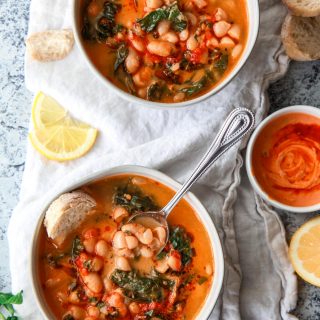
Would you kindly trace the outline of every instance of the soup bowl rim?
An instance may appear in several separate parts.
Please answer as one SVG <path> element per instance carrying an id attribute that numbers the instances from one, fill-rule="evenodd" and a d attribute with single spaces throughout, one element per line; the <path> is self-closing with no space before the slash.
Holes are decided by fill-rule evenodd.
<path id="1" fill-rule="evenodd" d="M 166 110 L 179 108 L 180 109 L 194 107 L 199 103 L 218 93 L 234 79 L 247 62 L 253 50 L 258 36 L 259 30 L 260 19 L 259 0 L 246 0 L 248 15 L 248 36 L 244 51 L 242 53 L 240 58 L 234 67 L 218 85 L 212 88 L 206 93 L 196 98 L 181 102 L 176 102 L 169 103 L 149 101 L 133 95 L 119 88 L 106 78 L 93 63 L 86 52 L 81 37 L 81 32 L 78 26 L 78 19 L 79 19 L 77 10 L 78 8 L 79 0 L 73 0 L 72 7 L 72 28 L 77 46 L 80 50 L 81 54 L 90 70 L 100 82 L 104 84 L 107 88 L 116 92 L 119 96 L 132 103 L 136 103 L 140 106 L 149 108 Z"/>
<path id="2" fill-rule="evenodd" d="M 90 174 L 71 183 L 59 190 L 55 189 L 43 200 L 38 220 L 34 230 L 31 245 L 29 271 L 31 278 L 31 283 L 32 291 L 36 301 L 37 305 L 45 319 L 49 319 L 52 314 L 43 297 L 42 291 L 37 275 L 37 264 L 36 259 L 37 255 L 38 243 L 40 229 L 43 223 L 46 210 L 53 201 L 62 194 L 73 190 L 91 182 L 113 176 L 124 174 L 134 174 L 147 177 L 163 184 L 173 190 L 179 189 L 182 185 L 167 175 L 157 170 L 141 166 L 133 165 L 124 165 L 101 170 Z M 224 263 L 223 252 L 220 239 L 216 228 L 207 210 L 196 196 L 189 191 L 184 198 L 195 211 L 201 222 L 207 232 L 209 238 L 214 259 L 214 270 L 213 281 L 204 303 L 196 317 L 197 320 L 203 320 L 208 319 L 216 303 L 221 291 L 224 275 Z"/>
<path id="3" fill-rule="evenodd" d="M 247 146 L 246 155 L 246 169 L 249 180 L 253 188 L 257 193 L 260 196 L 266 201 L 275 207 L 280 209 L 298 213 L 312 212 L 320 210 L 320 200 L 318 204 L 307 206 L 293 206 L 285 204 L 277 200 L 271 198 L 263 189 L 260 185 L 253 173 L 253 167 L 252 160 L 253 150 L 256 141 L 261 131 L 277 118 L 283 115 L 290 114 L 298 113 L 310 115 L 314 116 L 320 119 L 320 109 L 312 106 L 302 105 L 295 105 L 283 108 L 271 114 L 264 119 L 255 129 L 251 136 Z"/>

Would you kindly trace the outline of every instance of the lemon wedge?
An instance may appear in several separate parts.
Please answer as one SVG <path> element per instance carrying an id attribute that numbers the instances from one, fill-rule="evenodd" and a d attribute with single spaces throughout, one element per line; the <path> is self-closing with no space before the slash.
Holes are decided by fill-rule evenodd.
<path id="1" fill-rule="evenodd" d="M 310 220 L 301 226 L 294 234 L 290 243 L 289 251 L 289 255 L 293 266 L 298 275 L 303 279 L 313 285 L 320 287 L 320 216 L 319 216 Z"/>
<path id="2" fill-rule="evenodd" d="M 34 127 L 33 131 L 29 133 L 29 137 L 32 144 L 36 150 L 49 159 L 59 161 L 66 161 L 75 159 L 81 157 L 91 149 L 95 142 L 97 134 L 97 130 L 91 127 L 87 124 L 71 117 L 65 109 L 56 101 L 52 98 L 40 92 L 35 98 L 32 109 L 32 119 Z"/>

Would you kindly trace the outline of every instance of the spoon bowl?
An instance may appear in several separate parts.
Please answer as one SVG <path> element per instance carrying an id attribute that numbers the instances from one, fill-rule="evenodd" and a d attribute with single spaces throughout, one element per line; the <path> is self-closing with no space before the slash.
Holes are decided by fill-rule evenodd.
<path id="1" fill-rule="evenodd" d="M 169 227 L 167 221 L 167 217 L 179 201 L 197 180 L 215 163 L 217 159 L 240 140 L 244 136 L 250 132 L 254 125 L 254 114 L 249 110 L 245 108 L 235 108 L 228 116 L 208 150 L 198 164 L 193 172 L 180 189 L 163 209 L 159 211 L 139 212 L 132 216 L 128 221 L 128 223 L 138 223 L 146 227 L 150 227 L 161 226 L 165 228 L 166 232 L 166 241 L 161 247 L 158 252 L 161 252 L 168 242 L 169 236 Z"/>

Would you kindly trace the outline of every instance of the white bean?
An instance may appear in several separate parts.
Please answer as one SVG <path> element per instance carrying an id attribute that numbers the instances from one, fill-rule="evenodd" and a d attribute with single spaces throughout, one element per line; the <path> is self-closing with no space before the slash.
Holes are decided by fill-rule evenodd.
<path id="1" fill-rule="evenodd" d="M 186 41 L 188 39 L 189 35 L 189 30 L 187 29 L 185 29 L 179 33 L 179 39 L 182 41 Z"/>
<path id="2" fill-rule="evenodd" d="M 113 287 L 113 283 L 112 280 L 107 277 L 106 276 L 103 280 L 104 287 L 107 292 L 108 292 L 112 291 Z"/>
<path id="3" fill-rule="evenodd" d="M 231 54 L 231 58 L 234 59 L 238 58 L 240 55 L 242 51 L 243 47 L 241 44 L 237 44 L 232 50 Z"/>
<path id="4" fill-rule="evenodd" d="M 136 223 L 130 223 L 123 225 L 121 228 L 122 231 L 127 233 L 136 234 L 138 232 L 144 232 L 145 228 L 141 225 Z"/>
<path id="5" fill-rule="evenodd" d="M 139 87 L 145 87 L 149 85 L 151 83 L 152 79 L 153 72 L 151 68 L 149 67 L 141 67 L 133 76 L 132 78 L 135 85 Z M 134 234 L 135 233 L 137 233 L 137 230 L 130 232 Z M 145 228 L 141 226 L 140 225 L 139 230 L 143 229 Z"/>
<path id="6" fill-rule="evenodd" d="M 207 2 L 204 0 L 193 0 L 193 3 L 200 9 L 202 9 L 207 6 Z"/>
<path id="7" fill-rule="evenodd" d="M 88 238 L 90 239 L 85 239 L 83 242 L 84 247 L 87 252 L 91 254 L 94 253 L 95 250 L 96 240 L 95 238 Z"/>
<path id="8" fill-rule="evenodd" d="M 215 14 L 215 17 L 216 21 L 227 20 L 228 18 L 227 14 L 223 9 L 219 8 L 218 8 Z"/>
<path id="9" fill-rule="evenodd" d="M 152 229 L 147 228 L 149 229 L 146 229 L 142 236 L 143 241 L 139 240 L 144 244 L 148 244 L 147 245 L 151 243 L 153 239 L 153 234 L 151 230 Z"/>
<path id="10" fill-rule="evenodd" d="M 175 44 L 176 43 L 179 41 L 179 37 L 172 31 L 170 31 L 161 36 L 161 39 Z"/>
<path id="11" fill-rule="evenodd" d="M 116 257 L 115 262 L 116 267 L 121 270 L 124 271 L 130 271 L 131 269 L 131 267 L 127 259 L 123 257 Z"/>
<path id="12" fill-rule="evenodd" d="M 131 74 L 135 73 L 138 69 L 140 65 L 140 59 L 138 55 L 134 49 L 130 48 L 129 47 L 129 52 L 127 57 L 125 61 L 125 66 L 127 71 Z"/>
<path id="13" fill-rule="evenodd" d="M 196 49 L 197 48 L 199 44 L 194 35 L 193 33 L 188 39 L 186 43 L 187 49 L 192 51 Z"/>
<path id="14" fill-rule="evenodd" d="M 165 243 L 167 234 L 165 228 L 160 226 L 161 227 L 157 227 L 153 229 L 153 231 L 155 235 L 159 240 L 161 244 Z M 181 100 L 180 101 L 184 99 L 184 95 Z M 182 94 L 184 94 L 183 92 Z"/>
<path id="15" fill-rule="evenodd" d="M 228 35 L 234 39 L 238 41 L 240 39 L 241 29 L 239 25 L 235 24 L 234 23 L 228 31 Z"/>
<path id="16" fill-rule="evenodd" d="M 147 246 L 143 246 L 140 248 L 140 252 L 141 256 L 145 257 L 146 258 L 151 258 L 153 255 L 153 251 L 149 248 Z"/>
<path id="17" fill-rule="evenodd" d="M 100 311 L 98 307 L 94 306 L 89 306 L 87 309 L 87 311 L 88 315 L 92 317 L 97 318 L 100 316 Z"/>
<path id="18" fill-rule="evenodd" d="M 159 8 L 163 5 L 163 1 L 161 0 L 146 0 L 146 5 L 148 8 L 155 9 Z"/>
<path id="19" fill-rule="evenodd" d="M 100 240 L 96 243 L 95 248 L 95 253 L 100 256 L 103 257 L 107 257 L 109 251 L 109 247 L 106 241 L 104 240 Z"/>
<path id="20" fill-rule="evenodd" d="M 113 218 L 116 222 L 120 222 L 126 217 L 130 214 L 128 212 L 124 207 L 118 206 L 114 208 L 113 213 Z"/>
<path id="21" fill-rule="evenodd" d="M 104 265 L 104 261 L 100 258 L 98 257 L 94 257 L 92 260 L 91 270 L 95 272 L 97 272 L 101 270 L 102 269 Z"/>
<path id="22" fill-rule="evenodd" d="M 145 50 L 145 44 L 142 39 L 138 38 L 135 38 L 131 40 L 131 42 L 133 46 L 136 50 L 140 52 L 144 52 Z"/>
<path id="23" fill-rule="evenodd" d="M 193 26 L 197 25 L 197 21 L 198 21 L 197 17 L 192 13 L 190 12 L 186 12 L 185 15 L 187 18 L 190 24 Z"/>
<path id="24" fill-rule="evenodd" d="M 207 39 L 206 46 L 210 49 L 214 49 L 218 47 L 219 47 L 219 41 L 214 37 L 210 38 L 208 41 Z"/>
<path id="25" fill-rule="evenodd" d="M 78 320 L 79 319 L 83 319 L 86 315 L 86 314 L 85 310 L 80 307 L 76 306 L 71 306 L 69 310 L 69 311 L 74 318 Z"/>
<path id="26" fill-rule="evenodd" d="M 82 275 L 83 281 L 85 284 L 89 289 L 91 291 L 94 293 L 99 293 L 101 292 L 103 288 L 103 284 L 101 279 L 99 275 L 97 273 L 91 272 L 88 274 L 83 276 Z"/>
<path id="27" fill-rule="evenodd" d="M 182 265 L 181 260 L 179 257 L 174 254 L 170 253 L 169 257 L 167 261 L 168 264 L 170 268 L 174 271 L 178 271 L 180 270 Z"/>
<path id="28" fill-rule="evenodd" d="M 122 249 L 127 247 L 127 243 L 125 237 L 125 233 L 122 231 L 117 231 L 114 236 L 113 238 L 113 242 L 112 243 L 114 248 L 118 249 Z"/>
<path id="29" fill-rule="evenodd" d="M 213 30 L 215 34 L 218 38 L 221 38 L 226 35 L 231 26 L 231 24 L 230 24 L 225 21 L 219 21 L 213 25 Z"/>
<path id="30" fill-rule="evenodd" d="M 220 41 L 219 48 L 224 48 L 231 49 L 235 47 L 235 43 L 230 37 L 227 36 L 223 37 Z"/>
<path id="31" fill-rule="evenodd" d="M 167 20 L 163 20 L 159 22 L 157 26 L 157 31 L 159 35 L 160 36 L 161 36 L 168 32 L 170 28 L 170 22 Z"/>
<path id="32" fill-rule="evenodd" d="M 138 241 L 136 237 L 134 236 L 126 236 L 125 238 L 128 249 L 131 249 L 129 250 L 136 248 L 138 245 Z"/>
<path id="33" fill-rule="evenodd" d="M 134 258 L 134 254 L 133 253 L 130 249 L 126 248 L 122 248 L 124 249 L 114 249 L 114 251 L 115 255 L 119 257 Z"/>
<path id="34" fill-rule="evenodd" d="M 205 271 L 209 276 L 213 274 L 213 269 L 211 264 L 207 264 L 205 267 Z"/>
<path id="35" fill-rule="evenodd" d="M 152 54 L 154 54 L 163 57 L 167 57 L 169 56 L 176 51 L 176 47 L 171 43 L 167 41 L 159 40 L 154 40 L 150 42 L 149 43 L 147 46 L 148 51 Z"/>
<path id="36" fill-rule="evenodd" d="M 169 267 L 168 263 L 166 259 L 163 259 L 159 261 L 158 260 L 155 266 L 156 271 L 160 273 L 165 273 L 169 268 Z"/>
<path id="37" fill-rule="evenodd" d="M 69 302 L 74 304 L 78 304 L 80 301 L 77 291 L 72 291 L 69 296 L 68 299 Z"/>

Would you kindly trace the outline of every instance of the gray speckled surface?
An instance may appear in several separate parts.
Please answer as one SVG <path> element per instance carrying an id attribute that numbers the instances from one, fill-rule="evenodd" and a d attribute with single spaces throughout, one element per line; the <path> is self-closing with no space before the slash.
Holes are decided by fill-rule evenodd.
<path id="1" fill-rule="evenodd" d="M 1 61 L 0 68 L 0 87 L 1 91 L 0 102 L 0 217 L 0 291 L 10 291 L 10 279 L 8 263 L 8 248 L 6 236 L 6 231 L 11 213 L 18 200 L 20 182 L 22 177 L 26 148 L 26 142 L 32 95 L 25 89 L 23 76 L 24 40 L 27 30 L 29 1 L 0 0 L 0 57 Z M 310 63 L 291 63 L 288 74 L 282 79 L 270 87 L 269 92 L 270 100 L 273 111 L 286 106 L 297 104 L 306 104 L 320 107 L 320 61 Z M 294 313 L 301 319 L 309 320 L 320 319 L 320 289 L 299 281 L 299 299 L 298 306 Z M 292 234 L 302 222 L 308 219 L 310 215 L 298 215 L 286 212 L 279 212 L 287 231 L 289 240 Z"/>

